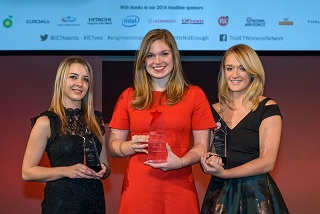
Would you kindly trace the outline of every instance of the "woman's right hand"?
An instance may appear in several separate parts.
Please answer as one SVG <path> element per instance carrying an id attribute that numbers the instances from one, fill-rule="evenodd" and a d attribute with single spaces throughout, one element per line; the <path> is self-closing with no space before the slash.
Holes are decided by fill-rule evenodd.
<path id="1" fill-rule="evenodd" d="M 98 177 L 96 172 L 83 164 L 79 163 L 71 166 L 64 167 L 64 171 L 63 173 L 65 177 L 72 178 L 79 178 L 94 179 Z"/>
<path id="2" fill-rule="evenodd" d="M 146 149 L 148 146 L 149 139 L 149 135 L 133 135 L 131 141 L 130 140 L 132 148 L 136 153 L 140 152 L 148 154 L 148 151 Z"/>
<path id="3" fill-rule="evenodd" d="M 212 153 L 206 153 L 201 155 L 201 160 L 200 162 L 203 169 L 205 173 L 206 173 L 219 177 L 220 173 L 222 173 L 224 169 L 223 170 L 223 165 L 224 165 L 221 158 L 215 155 L 209 155 Z"/>
<path id="4" fill-rule="evenodd" d="M 149 135 L 133 135 L 131 139 L 131 140 L 128 141 L 129 130 L 123 130 L 111 128 L 109 138 L 109 144 L 108 144 L 110 155 L 113 157 L 127 157 L 139 152 L 139 153 L 143 153 L 148 154 L 146 147 L 147 149 L 149 140 Z"/>

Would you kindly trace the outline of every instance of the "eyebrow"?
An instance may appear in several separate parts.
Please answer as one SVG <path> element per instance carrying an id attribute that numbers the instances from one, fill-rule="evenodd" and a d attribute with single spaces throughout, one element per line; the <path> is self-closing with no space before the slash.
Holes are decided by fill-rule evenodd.
<path id="1" fill-rule="evenodd" d="M 164 49 L 166 50 L 158 51 L 161 53 L 166 52 L 170 52 L 170 50 L 168 49 Z M 148 53 L 155 54 L 153 52 L 149 51 Z"/>
<path id="2" fill-rule="evenodd" d="M 78 75 L 80 74 L 71 72 L 67 74 L 70 75 L 70 74 L 80 76 Z M 89 77 L 89 75 L 84 75 L 84 77 Z"/>
<path id="3" fill-rule="evenodd" d="M 234 66 L 231 64 L 225 64 L 225 66 L 236 67 L 245 67 L 241 64 L 238 66 Z"/>

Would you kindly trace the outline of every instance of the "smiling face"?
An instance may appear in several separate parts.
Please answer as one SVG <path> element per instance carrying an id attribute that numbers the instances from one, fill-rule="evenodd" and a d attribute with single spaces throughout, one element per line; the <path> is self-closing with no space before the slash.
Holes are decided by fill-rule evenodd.
<path id="1" fill-rule="evenodd" d="M 153 81 L 156 82 L 160 82 L 165 83 L 169 80 L 170 74 L 173 69 L 173 58 L 172 53 L 169 47 L 164 41 L 160 40 L 155 40 L 152 44 L 148 53 L 145 61 L 146 67 L 147 72 L 151 75 Z"/>
<path id="2" fill-rule="evenodd" d="M 78 63 L 74 63 L 70 65 L 70 67 L 65 84 L 63 90 L 63 105 L 67 108 L 81 108 L 81 102 L 87 93 L 89 88 L 89 77 L 85 68 L 82 64 Z"/>
<path id="3" fill-rule="evenodd" d="M 236 93 L 245 94 L 251 83 L 251 76 L 245 69 L 238 61 L 234 56 L 235 55 L 231 54 L 226 57 L 224 68 L 225 76 L 227 83 L 228 87 L 233 93 L 234 94 Z"/>

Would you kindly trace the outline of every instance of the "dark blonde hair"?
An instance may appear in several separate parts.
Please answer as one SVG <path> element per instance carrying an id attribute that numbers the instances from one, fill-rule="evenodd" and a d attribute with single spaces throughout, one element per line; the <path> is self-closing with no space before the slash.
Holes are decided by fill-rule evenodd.
<path id="1" fill-rule="evenodd" d="M 166 86 L 165 94 L 166 98 L 166 105 L 173 105 L 180 101 L 185 93 L 188 87 L 188 83 L 186 81 L 184 71 L 183 71 L 179 52 L 177 46 L 176 42 L 173 36 L 168 30 L 164 29 L 155 29 L 148 32 L 143 39 L 139 50 L 136 55 L 135 69 L 134 72 L 134 99 L 130 106 L 136 109 L 143 109 L 147 107 L 151 107 L 154 101 L 153 94 L 152 78 L 146 69 L 145 62 L 151 46 L 156 40 L 160 40 L 165 42 L 169 47 L 172 54 L 173 58 L 174 65 L 169 78 L 168 82 Z"/>
<path id="2" fill-rule="evenodd" d="M 63 105 L 62 101 L 64 94 L 63 90 L 66 82 L 71 64 L 77 63 L 83 65 L 88 75 L 89 79 L 89 86 L 88 91 L 84 98 L 82 99 L 81 103 L 81 107 L 84 112 L 84 120 L 89 130 L 97 136 L 102 143 L 102 132 L 98 121 L 94 113 L 93 100 L 93 74 L 92 69 L 90 65 L 84 58 L 77 56 L 71 56 L 64 59 L 60 64 L 57 70 L 56 78 L 55 80 L 53 96 L 50 107 L 50 110 L 56 113 L 59 117 L 61 121 L 61 126 L 60 130 L 63 135 L 67 133 L 66 128 L 66 117 L 65 108 Z"/>
<path id="3" fill-rule="evenodd" d="M 222 60 L 220 71 L 218 77 L 218 86 L 219 90 L 218 94 L 219 102 L 221 107 L 219 113 L 223 112 L 227 106 L 232 109 L 233 99 L 232 93 L 228 87 L 226 78 L 225 77 L 225 62 L 227 57 L 231 54 L 235 57 L 237 61 L 241 64 L 252 78 L 251 84 L 246 93 L 243 99 L 243 104 L 249 108 L 254 111 L 257 107 L 259 103 L 259 96 L 263 95 L 265 80 L 265 75 L 263 66 L 256 52 L 252 48 L 247 45 L 243 44 L 240 44 L 233 46 L 226 51 Z"/>

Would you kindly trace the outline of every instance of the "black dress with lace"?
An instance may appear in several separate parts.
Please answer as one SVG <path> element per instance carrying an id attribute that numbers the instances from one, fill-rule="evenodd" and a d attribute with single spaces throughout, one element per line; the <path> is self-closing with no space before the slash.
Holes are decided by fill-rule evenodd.
<path id="1" fill-rule="evenodd" d="M 97 213 L 105 214 L 105 203 L 103 187 L 101 181 L 96 179 L 88 179 L 78 178 L 74 179 L 66 178 L 62 178 L 58 180 L 47 182 L 44 192 L 44 199 L 42 203 L 42 214 L 56 214 L 71 213 L 78 214 Z M 42 113 L 37 117 L 31 119 L 33 125 L 40 116 L 47 116 L 50 121 L 51 135 L 46 147 L 46 151 L 52 167 L 69 166 L 84 162 L 83 140 L 82 136 L 86 133 L 88 133 L 86 125 L 84 123 L 84 114 L 82 110 L 78 109 L 66 109 L 67 123 L 67 135 L 61 135 L 59 131 L 61 122 L 57 114 L 51 111 L 46 111 Z M 104 135 L 105 130 L 102 120 L 102 113 L 97 111 L 94 113 L 101 125 L 101 129 Z M 100 154 L 102 148 L 101 143 L 97 143 L 98 154 Z M 100 142 L 96 136 L 95 138 L 96 142 Z"/>
<path id="2" fill-rule="evenodd" d="M 285 214 L 289 213 L 284 200 L 276 184 L 269 173 L 240 178 L 226 179 L 222 179 L 212 176 L 204 198 L 201 210 L 201 214 L 215 214 L 219 213 L 236 214 L 249 214 L 253 213 L 274 214 Z M 270 98 L 266 98 L 259 103 L 258 108 L 254 111 L 249 112 L 233 129 L 227 128 L 227 133 L 226 137 L 227 141 L 227 161 L 223 168 L 233 168 L 241 165 L 259 157 L 259 128 L 262 121 L 266 118 L 274 115 L 278 115 L 282 116 L 278 105 L 265 105 Z M 216 121 L 222 120 L 218 113 L 212 108 L 213 114 Z"/>

